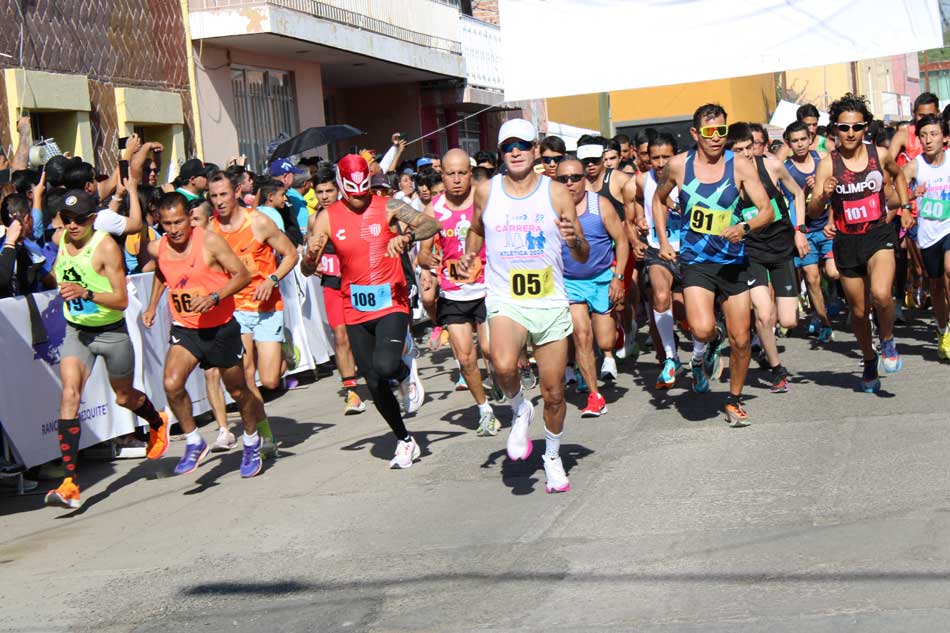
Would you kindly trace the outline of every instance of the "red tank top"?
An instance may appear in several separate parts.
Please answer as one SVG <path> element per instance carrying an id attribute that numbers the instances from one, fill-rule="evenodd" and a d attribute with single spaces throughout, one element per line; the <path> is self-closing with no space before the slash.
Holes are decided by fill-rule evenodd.
<path id="1" fill-rule="evenodd" d="M 214 270 L 204 262 L 204 228 L 194 227 L 188 252 L 183 259 L 170 259 L 168 252 L 168 241 L 166 235 L 159 240 L 158 266 L 169 292 L 169 305 L 175 322 L 189 329 L 211 328 L 222 325 L 231 320 L 234 310 L 234 302 L 233 297 L 224 298 L 208 312 L 198 313 L 191 311 L 191 303 L 195 297 L 208 295 L 222 288 L 231 278 L 226 272 Z"/>
<path id="2" fill-rule="evenodd" d="M 387 243 L 398 234 L 392 230 L 388 221 L 385 198 L 373 195 L 370 205 L 361 213 L 353 212 L 340 200 L 327 208 L 331 240 L 340 263 L 341 287 L 344 320 L 346 324 L 356 324 L 375 319 L 394 312 L 409 313 L 408 292 L 405 275 L 400 258 L 387 256 Z"/>
<path id="3" fill-rule="evenodd" d="M 895 161 L 902 167 L 906 164 L 913 161 L 916 157 L 923 153 L 923 147 L 916 133 L 916 129 L 915 125 L 911 124 L 907 126 L 907 140 L 904 149 Z"/>
<path id="4" fill-rule="evenodd" d="M 252 282 L 234 296 L 235 310 L 254 312 L 270 312 L 283 310 L 283 302 L 279 288 L 275 288 L 268 299 L 262 302 L 255 301 L 253 296 L 258 285 L 277 270 L 276 257 L 272 248 L 256 239 L 251 225 L 253 214 L 258 213 L 254 210 L 245 210 L 244 222 L 238 230 L 230 233 L 223 231 L 217 217 L 212 222 L 212 230 L 225 239 L 252 276 Z"/>
<path id="5" fill-rule="evenodd" d="M 887 208 L 884 192 L 884 177 L 876 147 L 872 144 L 866 144 L 867 166 L 859 172 L 852 171 L 845 165 L 840 153 L 836 150 L 830 153 L 833 163 L 833 175 L 837 182 L 834 193 L 831 197 L 831 209 L 833 210 L 835 226 L 839 232 L 849 234 L 864 234 L 873 228 L 886 222 Z"/>

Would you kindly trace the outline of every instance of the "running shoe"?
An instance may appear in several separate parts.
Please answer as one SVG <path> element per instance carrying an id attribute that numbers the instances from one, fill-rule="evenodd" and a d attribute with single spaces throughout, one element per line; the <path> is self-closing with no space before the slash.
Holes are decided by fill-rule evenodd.
<path id="1" fill-rule="evenodd" d="M 655 385 L 655 389 L 670 389 L 675 386 L 676 376 L 681 367 L 679 359 L 667 358 L 664 363 Z"/>
<path id="2" fill-rule="evenodd" d="M 425 391 L 418 376 L 416 357 L 412 357 L 411 362 L 409 375 L 400 383 L 400 389 L 403 399 L 403 405 L 404 409 L 407 414 L 413 413 L 419 410 L 424 402 Z"/>
<path id="3" fill-rule="evenodd" d="M 777 324 L 775 329 L 775 333 L 777 338 L 785 338 L 788 333 L 788 329 L 781 325 Z"/>
<path id="4" fill-rule="evenodd" d="M 827 313 L 829 317 L 833 318 L 838 316 L 842 312 L 843 306 L 840 300 L 836 299 L 828 303 L 827 309 Z"/>
<path id="5" fill-rule="evenodd" d="M 588 397 L 587 405 L 581 412 L 581 418 L 587 418 L 598 417 L 606 413 L 607 413 L 607 405 L 604 398 L 601 394 L 594 393 L 590 393 Z"/>
<path id="6" fill-rule="evenodd" d="M 185 449 L 185 453 L 174 469 L 175 474 L 181 475 L 188 474 L 196 470 L 202 459 L 206 457 L 209 451 L 209 447 L 204 439 L 200 437 L 200 443 L 196 444 L 186 444 Z"/>
<path id="7" fill-rule="evenodd" d="M 903 311 L 903 307 L 899 303 L 895 302 L 894 307 L 894 324 L 906 324 L 906 319 Z"/>
<path id="8" fill-rule="evenodd" d="M 528 390 L 535 388 L 538 383 L 538 379 L 530 363 L 523 366 L 519 366 L 520 377 L 523 389 Z"/>
<path id="9" fill-rule="evenodd" d="M 602 365 L 600 373 L 601 380 L 605 381 L 616 381 L 618 373 L 616 362 L 613 357 L 605 356 Z"/>
<path id="10" fill-rule="evenodd" d="M 707 377 L 713 380 L 718 380 L 722 374 L 722 369 L 720 357 L 722 349 L 727 339 L 722 325 L 717 322 L 715 329 L 715 338 L 707 344 L 703 359 L 703 368 Z"/>
<path id="11" fill-rule="evenodd" d="M 950 331 L 945 331 L 942 333 L 938 333 L 938 357 L 946 360 L 950 360 Z"/>
<path id="12" fill-rule="evenodd" d="M 576 383 L 576 374 L 575 370 L 573 366 L 568 365 L 565 370 L 565 374 L 564 385 L 569 387 L 572 383 Z"/>
<path id="13" fill-rule="evenodd" d="M 156 430 L 149 427 L 149 435 L 146 452 L 148 459 L 155 460 L 160 459 L 166 452 L 170 443 L 169 431 L 170 427 L 168 415 L 164 412 L 158 412 L 161 419 L 161 426 Z"/>
<path id="14" fill-rule="evenodd" d="M 810 320 L 808 326 L 808 335 L 815 335 L 820 333 L 820 321 L 817 316 L 813 316 Z"/>
<path id="15" fill-rule="evenodd" d="M 348 390 L 345 402 L 344 416 L 346 416 L 359 414 L 365 411 L 366 407 L 356 392 L 352 390 Z"/>
<path id="16" fill-rule="evenodd" d="M 830 342 L 834 340 L 833 330 L 831 326 L 821 326 L 818 332 L 817 337 L 817 341 L 823 343 Z"/>
<path id="17" fill-rule="evenodd" d="M 496 436 L 501 427 L 500 421 L 498 421 L 493 412 L 481 413 L 477 432 L 477 436 L 483 437 L 486 436 Z"/>
<path id="18" fill-rule="evenodd" d="M 72 477 L 66 477 L 58 488 L 48 492 L 45 497 L 45 505 L 52 507 L 60 507 L 70 509 L 75 509 L 80 507 L 82 503 L 78 485 L 74 483 Z"/>
<path id="19" fill-rule="evenodd" d="M 781 365 L 770 369 L 772 386 L 770 388 L 770 393 L 784 393 L 788 392 L 788 371 Z"/>
<path id="20" fill-rule="evenodd" d="M 531 455 L 533 448 L 533 444 L 528 436 L 528 432 L 530 424 L 533 420 L 535 414 L 533 405 L 526 401 L 522 405 L 522 411 L 514 418 L 506 445 L 507 454 L 511 460 L 527 460 Z"/>
<path id="21" fill-rule="evenodd" d="M 414 462 L 421 457 L 421 450 L 418 445 L 412 437 L 408 441 L 402 440 L 398 441 L 395 454 L 390 463 L 390 468 L 406 469 L 411 468 Z"/>
<path id="22" fill-rule="evenodd" d="M 432 328 L 429 338 L 429 347 L 430 351 L 434 351 L 438 349 L 441 345 L 441 336 L 443 331 L 443 327 L 437 326 Z"/>
<path id="23" fill-rule="evenodd" d="M 589 387 L 584 379 L 582 374 L 578 371 L 576 374 L 577 381 L 576 379 L 575 393 L 585 393 L 589 392 Z"/>
<path id="24" fill-rule="evenodd" d="M 555 493 L 568 492 L 571 487 L 562 463 L 560 456 L 552 458 L 545 455 L 542 460 L 544 467 L 546 478 L 546 493 Z"/>
<path id="25" fill-rule="evenodd" d="M 464 377 L 460 372 L 457 380 L 454 387 L 454 391 L 465 391 L 469 389 Z"/>
<path id="26" fill-rule="evenodd" d="M 259 437 L 255 445 L 249 446 L 242 441 L 243 447 L 243 451 L 242 460 L 240 468 L 240 474 L 242 478 L 250 478 L 255 476 L 262 470 L 262 458 L 263 438 Z"/>
<path id="27" fill-rule="evenodd" d="M 704 371 L 703 361 L 692 360 L 691 364 L 692 388 L 695 393 L 702 394 L 710 391 L 710 387 L 708 379 Z"/>
<path id="28" fill-rule="evenodd" d="M 230 450 L 235 446 L 236 442 L 235 436 L 227 428 L 221 427 L 218 431 L 217 436 L 211 447 L 211 452 L 225 452 Z"/>
<path id="29" fill-rule="evenodd" d="M 764 349 L 760 349 L 756 357 L 757 362 L 759 365 L 760 369 L 766 370 L 770 369 L 770 364 L 766 353 Z"/>
<path id="30" fill-rule="evenodd" d="M 749 426 L 751 422 L 747 413 L 744 409 L 741 402 L 737 399 L 732 399 L 724 406 L 724 411 L 726 416 L 725 420 L 728 425 L 733 428 L 739 428 Z"/>
<path id="31" fill-rule="evenodd" d="M 443 328 L 440 335 L 439 339 L 439 343 L 440 347 L 443 346 L 448 345 L 449 341 L 449 331 L 445 328 Z"/>
<path id="32" fill-rule="evenodd" d="M 273 437 L 261 435 L 262 441 L 261 454 L 264 459 L 275 459 L 279 456 L 278 447 Z"/>
<path id="33" fill-rule="evenodd" d="M 880 388 L 880 382 L 878 370 L 878 358 L 876 354 L 873 360 L 863 360 L 862 390 L 867 393 L 872 393 L 877 392 Z"/>
<path id="34" fill-rule="evenodd" d="M 902 359 L 896 347 L 896 344 L 893 338 L 881 341 L 881 363 L 885 372 L 890 374 L 898 372 L 902 367 Z"/>

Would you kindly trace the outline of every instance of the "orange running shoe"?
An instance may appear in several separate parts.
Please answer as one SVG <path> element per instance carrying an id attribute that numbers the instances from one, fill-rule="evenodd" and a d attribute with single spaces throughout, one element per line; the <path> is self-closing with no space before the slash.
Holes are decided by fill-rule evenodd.
<path id="1" fill-rule="evenodd" d="M 52 507 L 61 507 L 71 509 L 79 508 L 81 504 L 79 487 L 74 483 L 72 477 L 67 477 L 57 489 L 49 491 L 45 498 L 45 505 Z"/>
<path id="2" fill-rule="evenodd" d="M 726 415 L 726 422 L 730 427 L 739 428 L 749 426 L 751 423 L 748 415 L 745 411 L 740 401 L 735 400 L 726 403 L 724 410 Z"/>
<path id="3" fill-rule="evenodd" d="M 147 457 L 151 460 L 156 460 L 161 458 L 166 452 L 169 446 L 170 441 L 169 432 L 169 421 L 167 413 L 161 411 L 159 415 L 162 421 L 161 427 L 157 430 L 149 428 L 149 437 L 147 445 Z"/>

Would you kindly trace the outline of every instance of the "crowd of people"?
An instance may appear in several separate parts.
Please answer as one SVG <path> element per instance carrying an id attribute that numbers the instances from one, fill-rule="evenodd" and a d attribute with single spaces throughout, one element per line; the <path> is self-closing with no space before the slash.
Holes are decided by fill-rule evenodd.
<path id="1" fill-rule="evenodd" d="M 539 386 L 543 404 L 544 468 L 548 493 L 571 489 L 559 453 L 566 415 L 565 388 L 588 394 L 581 417 L 605 416 L 609 407 L 601 388 L 618 377 L 618 364 L 637 359 L 641 324 L 660 364 L 655 389 L 672 389 L 685 373 L 695 394 L 708 393 L 723 373 L 722 351 L 729 346 L 729 384 L 723 415 L 730 428 L 751 424 L 742 396 L 752 356 L 770 373 L 772 393 L 788 392 L 790 371 L 782 364 L 776 338 L 799 326 L 820 345 L 834 339 L 833 315 L 846 308 L 862 358 L 861 390 L 879 391 L 881 371 L 892 375 L 903 367 L 892 329 L 902 306 L 933 307 L 939 358 L 949 359 L 950 169 L 946 162 L 947 118 L 934 95 L 925 92 L 914 102 L 914 121 L 887 126 L 874 119 L 864 99 L 848 93 L 830 105 L 828 127 L 820 127 L 818 108 L 805 104 L 778 140 L 757 122 L 730 122 L 722 106 L 704 103 L 693 114 L 688 148 L 667 133 L 646 129 L 635 138 L 583 136 L 571 152 L 559 136 L 540 137 L 529 120 L 509 119 L 499 129 L 497 150 L 469 154 L 460 149 L 404 161 L 406 142 L 397 134 L 383 157 L 368 150 L 329 160 L 278 158 L 259 176 L 237 161 L 225 167 L 186 160 L 172 185 L 158 185 L 161 146 L 131 137 L 124 151 L 127 166 L 104 178 L 80 158 L 53 157 L 40 174 L 15 163 L 0 207 L 6 232 L 0 258 L 0 297 L 58 287 L 68 327 L 63 352 L 59 436 L 66 479 L 45 498 L 49 506 L 80 506 L 77 455 L 81 430 L 77 414 L 84 383 L 97 357 L 102 357 L 118 403 L 148 423 L 147 458 L 159 459 L 169 447 L 169 418 L 132 386 L 133 353 L 122 311 L 127 304 L 125 274 L 156 271 L 143 323 L 151 328 L 165 291 L 173 323 L 163 379 L 167 399 L 186 440 L 176 474 L 192 473 L 209 452 L 242 447 L 241 477 L 254 477 L 277 451 L 260 390 L 279 389 L 284 372 L 281 280 L 294 271 L 319 276 L 345 397 L 343 415 L 360 414 L 367 408 L 356 390 L 360 377 L 396 440 L 392 468 L 410 468 L 422 452 L 403 421 L 426 401 L 412 331 L 414 312 L 431 320 L 430 349 L 449 344 L 458 368 L 456 390 L 470 392 L 478 411 L 477 435 L 494 437 L 502 430 L 501 404 L 512 409 L 506 451 L 511 460 L 526 460 L 533 451 L 530 428 L 536 412 L 525 392 Z M 185 382 L 197 366 L 203 370 L 219 428 L 211 445 L 198 432 Z M 239 443 L 227 427 L 221 382 L 238 405 L 244 429 Z M 687 364 L 680 359 L 681 340 L 689 340 Z"/>

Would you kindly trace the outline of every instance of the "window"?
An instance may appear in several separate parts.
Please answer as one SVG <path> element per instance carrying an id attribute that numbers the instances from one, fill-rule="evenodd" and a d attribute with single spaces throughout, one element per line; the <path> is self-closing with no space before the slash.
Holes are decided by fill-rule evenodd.
<path id="1" fill-rule="evenodd" d="M 235 102 L 235 113 L 240 153 L 246 155 L 252 169 L 262 173 L 266 168 L 266 162 L 269 157 L 268 146 L 282 134 L 290 138 L 298 133 L 298 118 L 292 72 L 231 67 L 231 79 Z"/>
<path id="2" fill-rule="evenodd" d="M 462 121 L 458 125 L 458 139 L 460 148 L 464 150 L 471 156 L 481 150 L 481 127 L 478 114 Z M 466 113 L 459 113 L 460 120 L 465 116 L 470 116 Z"/>

